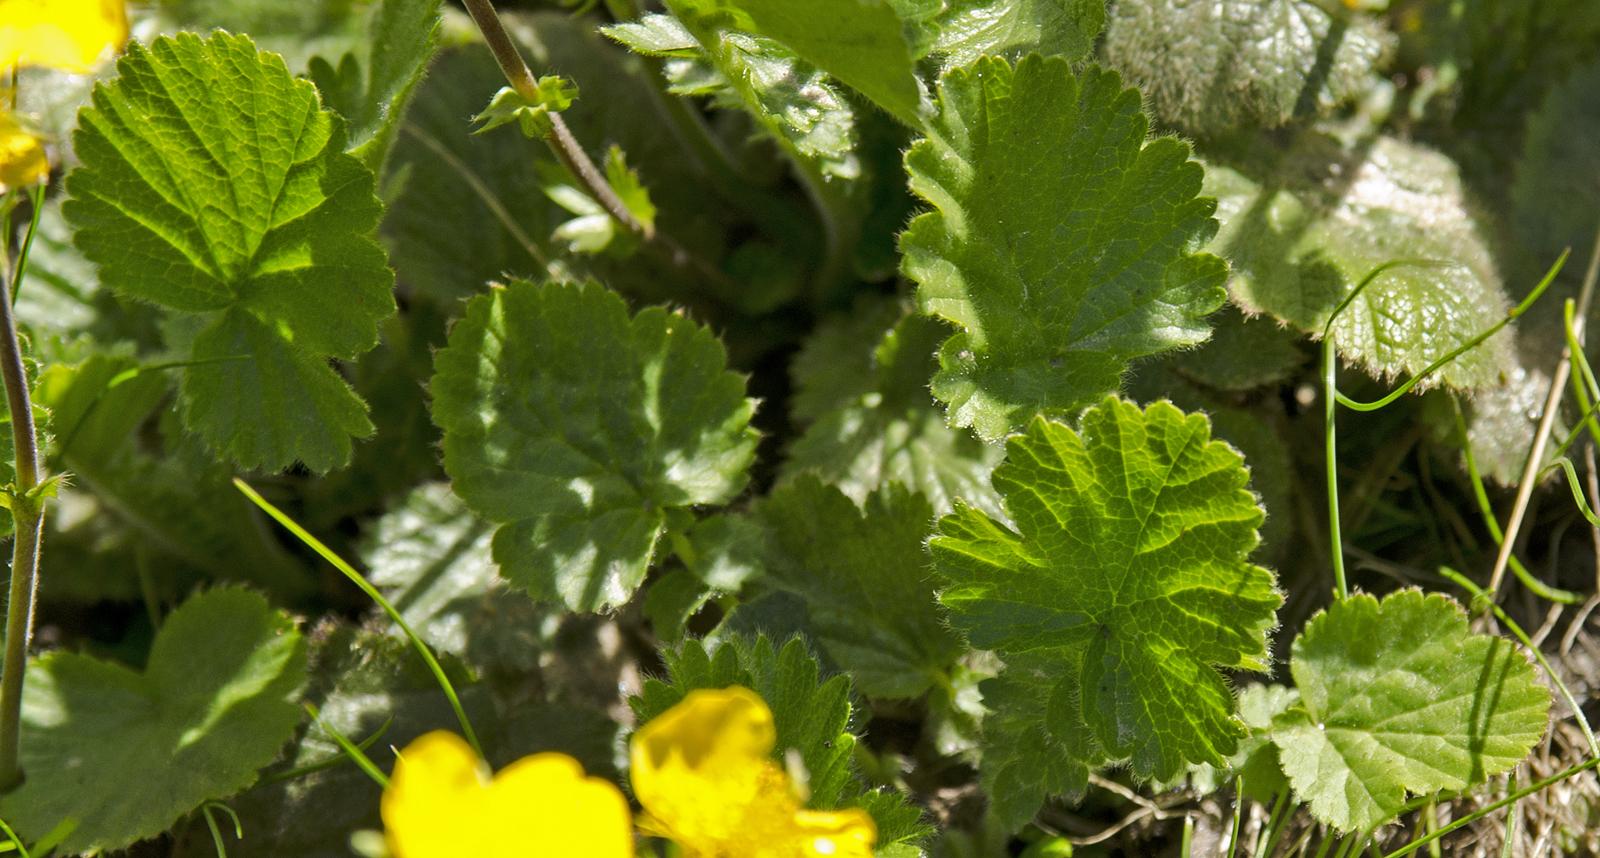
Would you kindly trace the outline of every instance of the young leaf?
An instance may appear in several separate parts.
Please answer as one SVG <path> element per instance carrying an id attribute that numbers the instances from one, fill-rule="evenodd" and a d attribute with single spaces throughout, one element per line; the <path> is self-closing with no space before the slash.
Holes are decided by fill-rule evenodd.
<path id="1" fill-rule="evenodd" d="M 925 499 L 894 485 L 868 495 L 863 509 L 835 488 L 808 475 L 776 490 L 758 506 L 771 540 L 768 573 L 777 584 L 804 597 L 819 642 L 865 694 L 884 697 L 913 697 L 941 681 L 964 649 L 960 640 L 945 624 L 935 602 L 923 544 L 935 514 Z"/>
<path id="2" fill-rule="evenodd" d="M 902 239 L 905 273 L 917 283 L 922 310 L 949 320 L 962 330 L 944 342 L 932 388 L 956 426 L 971 426 L 985 439 L 998 439 L 1037 413 L 1070 414 L 1114 390 L 1131 359 L 1201 342 L 1209 332 L 1204 317 L 1223 303 L 1225 268 L 1220 259 L 1189 250 L 1214 234 L 1213 201 L 1198 196 L 1203 173 L 1184 143 L 1166 137 L 1148 142 L 1139 96 L 1112 73 L 1092 68 L 1075 77 L 1067 60 L 1030 57 L 1014 68 L 994 57 L 946 74 L 939 87 L 939 114 L 928 137 L 914 145 L 905 158 L 913 191 L 936 208 L 914 219 Z"/>
<path id="3" fill-rule="evenodd" d="M 41 657 L 30 668 L 24 699 L 22 759 L 26 782 L 0 802 L 0 813 L 32 841 L 68 819 L 78 823 L 61 848 L 68 853 L 114 851 L 161 832 L 205 801 L 227 797 L 250 785 L 292 735 L 302 714 L 293 699 L 306 679 L 306 648 L 290 620 L 253 592 L 221 588 L 194 597 L 168 616 L 156 637 L 144 672 L 61 650 Z"/>
<path id="4" fill-rule="evenodd" d="M 1551 697 L 1529 662 L 1508 639 L 1471 633 L 1462 607 L 1443 595 L 1405 589 L 1380 600 L 1362 593 L 1337 603 L 1309 621 L 1294 643 L 1291 668 L 1302 703 L 1273 719 L 1272 738 L 1295 792 L 1318 820 L 1344 831 L 1369 830 L 1394 818 L 1403 808 L 1406 795 L 1465 789 L 1517 765 L 1544 734 Z"/>
<path id="5" fill-rule="evenodd" d="M 1383 378 L 1415 373 L 1503 318 L 1510 307 L 1485 236 L 1473 217 L 1456 164 L 1442 154 L 1385 136 L 1350 150 L 1321 135 L 1303 135 L 1282 153 L 1260 148 L 1236 154 L 1239 169 L 1219 164 L 1206 167 L 1206 192 L 1217 197 L 1222 229 L 1211 246 L 1233 263 L 1230 289 L 1236 302 L 1250 313 L 1266 313 L 1318 337 L 1337 303 L 1375 267 L 1396 260 L 1425 260 L 1436 264 L 1398 266 L 1386 272 L 1349 305 L 1332 327 L 1340 355 Z M 1516 360 L 1509 330 L 1457 358 L 1424 382 L 1471 389 L 1495 384 Z"/>
<path id="6" fill-rule="evenodd" d="M 1213 135 L 1243 126 L 1274 127 L 1300 116 L 1318 115 L 1360 95 L 1376 81 L 1376 65 L 1392 38 L 1365 15 L 1330 13 L 1329 7 L 1307 0 L 1208 0 L 1178 4 L 1160 0 L 1120 0 L 1114 5 L 1105 43 L 1107 61 L 1138 85 L 1159 117 L 1194 134 Z"/>
<path id="7" fill-rule="evenodd" d="M 728 502 L 743 488 L 757 437 L 748 424 L 755 404 L 744 397 L 744 380 L 727 369 L 723 348 L 709 330 L 660 308 L 646 309 L 630 319 L 622 299 L 599 285 L 539 284 L 518 281 L 473 300 L 438 357 L 432 386 L 434 419 L 444 432 L 445 465 L 457 494 L 479 513 L 499 524 L 492 551 L 505 576 L 538 598 L 560 601 L 574 610 L 596 611 L 625 603 L 643 580 L 672 508 Z"/>
<path id="8" fill-rule="evenodd" d="M 1105 0 L 952 0 L 938 22 L 939 30 L 932 52 L 941 56 L 946 68 L 973 64 L 983 55 L 998 56 L 1015 61 L 1031 52 L 1076 61 L 1087 55 L 1105 24 Z"/>
<path id="9" fill-rule="evenodd" d="M 814 0 L 800 5 L 787 0 L 668 0 L 667 5 L 703 44 L 731 19 L 735 29 L 761 34 L 782 43 L 800 57 L 862 93 L 907 125 L 918 127 L 921 90 L 902 21 L 886 0 Z"/>
<path id="10" fill-rule="evenodd" d="M 927 379 L 936 369 L 936 348 L 949 331 L 937 321 L 914 313 L 892 324 L 871 311 L 852 314 L 839 324 L 823 326 L 796 358 L 792 371 L 798 391 L 792 403 L 798 416 L 812 423 L 791 447 L 783 472 L 785 480 L 810 472 L 833 484 L 860 504 L 878 488 L 897 483 L 924 494 L 938 514 L 950 511 L 956 498 L 998 516 L 1000 507 L 988 477 L 1004 452 L 999 445 L 986 444 L 948 425 L 927 390 Z"/>
<path id="11" fill-rule="evenodd" d="M 662 68 L 673 94 L 710 97 L 717 106 L 748 109 L 757 122 L 780 143 L 817 166 L 822 174 L 843 179 L 858 179 L 862 169 L 855 151 L 858 145 L 856 109 L 832 79 L 775 39 L 705 23 L 698 37 L 672 16 L 658 14 L 601 30 L 608 36 L 642 54 L 669 58 Z"/>
<path id="12" fill-rule="evenodd" d="M 441 0 L 381 0 L 371 14 L 366 40 L 361 44 L 368 54 L 359 63 L 354 53 L 346 53 L 336 67 L 321 56 L 312 58 L 308 71 L 330 105 L 349 122 L 349 151 L 375 172 L 380 172 L 412 95 L 421 80 L 439 43 Z"/>
<path id="13" fill-rule="evenodd" d="M 96 87 L 92 107 L 84 109 L 74 143 L 83 165 L 69 176 L 66 215 L 76 228 L 76 244 L 98 265 L 102 282 L 128 298 L 162 305 L 174 316 L 167 335 L 180 360 L 196 362 L 180 371 L 181 410 L 186 427 L 242 466 L 281 469 L 298 462 L 323 472 L 349 460 L 352 439 L 371 432 L 364 404 L 328 364 L 329 358 L 352 358 L 377 344 L 377 323 L 395 310 L 384 252 L 369 236 L 381 213 L 369 171 L 345 153 L 339 119 L 319 105 L 315 87 L 290 76 L 280 57 L 258 52 L 249 39 L 219 32 L 203 40 L 191 33 L 130 46 L 115 80 Z"/>
<path id="14" fill-rule="evenodd" d="M 985 685 L 987 708 L 1009 713 L 1007 722 L 986 726 L 984 778 L 996 801 L 1024 820 L 1045 792 L 1080 792 L 1089 767 L 1126 758 L 1136 776 L 1166 780 L 1193 762 L 1222 765 L 1243 733 L 1223 669 L 1265 669 L 1267 635 L 1281 600 L 1271 572 L 1248 562 L 1263 516 L 1239 453 L 1211 437 L 1209 421 L 1161 401 L 1145 408 L 1111 397 L 1083 415 L 1080 432 L 1041 417 L 1007 443 L 1007 458 L 993 476 L 1016 530 L 966 506 L 943 518 L 929 544 L 937 571 L 947 582 L 939 597 L 976 648 L 996 650 L 1008 664 L 1000 682 Z"/>

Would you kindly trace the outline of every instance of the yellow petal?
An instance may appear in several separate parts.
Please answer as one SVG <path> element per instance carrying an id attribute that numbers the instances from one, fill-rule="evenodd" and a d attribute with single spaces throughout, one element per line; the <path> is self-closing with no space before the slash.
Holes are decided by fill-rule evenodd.
<path id="1" fill-rule="evenodd" d="M 770 711 L 759 697 L 743 687 L 692 691 L 684 700 L 637 731 L 630 746 L 631 779 L 636 797 L 662 832 L 692 851 L 699 844 L 721 843 L 735 838 L 747 825 L 747 817 L 758 803 L 766 804 L 786 798 L 787 783 L 770 758 L 776 735 Z"/>
<path id="2" fill-rule="evenodd" d="M 77 73 L 91 72 L 106 52 L 120 48 L 128 39 L 128 25 L 123 0 L 0 0 L 0 70 L 18 66 L 41 66 Z"/>
<path id="3" fill-rule="evenodd" d="M 464 741 L 452 733 L 437 731 L 419 738 L 402 751 L 381 804 L 389 847 L 395 858 L 526 858 L 533 855 L 555 858 L 631 858 L 633 851 L 628 807 L 619 789 L 603 780 L 585 777 L 581 764 L 566 755 L 549 753 L 525 757 L 490 779 L 488 769 Z"/>
<path id="4" fill-rule="evenodd" d="M 877 833 L 870 817 L 860 809 L 834 812 L 804 810 L 786 773 L 770 756 L 776 740 L 772 714 L 761 698 L 746 688 L 692 691 L 678 705 L 641 727 L 631 744 L 631 775 L 635 794 L 647 813 L 639 822 L 644 831 L 674 840 L 689 858 L 870 858 Z"/>
<path id="5" fill-rule="evenodd" d="M 0 112 L 0 194 L 18 188 L 30 187 L 48 178 L 50 168 L 42 145 L 39 139 L 21 127 L 15 118 L 8 113 Z"/>
<path id="6" fill-rule="evenodd" d="M 800 851 L 795 854 L 798 858 L 872 858 L 877 836 L 875 824 L 869 814 L 859 808 L 840 811 L 800 811 L 795 817 Z"/>

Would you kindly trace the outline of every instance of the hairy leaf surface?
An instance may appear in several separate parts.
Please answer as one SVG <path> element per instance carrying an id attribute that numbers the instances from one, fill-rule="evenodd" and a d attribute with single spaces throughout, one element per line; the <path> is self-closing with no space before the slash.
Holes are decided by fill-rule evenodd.
<path id="1" fill-rule="evenodd" d="M 1469 633 L 1466 613 L 1449 597 L 1406 589 L 1381 600 L 1361 593 L 1336 604 L 1310 620 L 1293 645 L 1291 668 L 1302 703 L 1273 719 L 1272 734 L 1285 774 L 1317 819 L 1344 831 L 1366 830 L 1389 821 L 1403 809 L 1406 795 L 1465 789 L 1518 765 L 1544 734 L 1551 697 L 1525 656 L 1506 638 Z"/>
<path id="2" fill-rule="evenodd" d="M 377 324 L 395 310 L 383 251 L 370 236 L 381 211 L 368 170 L 344 152 L 341 122 L 320 106 L 314 86 L 291 77 L 279 57 L 259 52 L 248 38 L 219 33 L 203 40 L 191 33 L 130 46 L 115 80 L 96 87 L 92 106 L 83 111 L 75 141 L 82 167 L 72 173 L 65 210 L 83 253 L 99 266 L 101 281 L 126 297 L 159 305 L 170 312 L 169 345 L 192 364 L 179 371 L 184 424 L 215 449 L 243 466 L 282 470 L 298 461 L 322 472 L 348 461 L 352 439 L 372 432 L 364 404 L 327 362 L 332 358 L 352 358 L 377 344 Z"/>
<path id="3" fill-rule="evenodd" d="M 493 554 L 504 575 L 537 598 L 559 601 L 573 609 L 592 611 L 624 604 L 643 580 L 672 508 L 725 503 L 743 488 L 757 437 L 748 424 L 755 404 L 744 396 L 744 380 L 726 369 L 725 350 L 709 330 L 657 307 L 630 317 L 621 298 L 598 285 L 540 284 L 518 281 L 473 300 L 437 358 L 432 386 L 434 418 L 444 432 L 445 465 L 457 494 L 478 513 L 501 525 L 494 535 Z"/>
<path id="4" fill-rule="evenodd" d="M 1510 307 L 1488 242 L 1473 215 L 1455 163 L 1440 153 L 1384 136 L 1352 149 L 1320 135 L 1305 135 L 1281 153 L 1260 148 L 1238 155 L 1239 168 L 1218 164 L 1206 168 L 1206 192 L 1217 196 L 1222 229 L 1211 247 L 1232 262 L 1231 290 L 1236 301 L 1250 313 L 1264 313 L 1319 336 L 1334 306 L 1374 268 L 1393 261 L 1425 261 L 1389 269 L 1349 305 L 1336 322 L 1332 331 L 1340 355 L 1382 379 L 1415 373 L 1503 318 Z M 1516 363 L 1511 332 L 1505 331 L 1450 363 L 1425 382 L 1463 388 L 1491 387 Z"/>
<path id="5" fill-rule="evenodd" d="M 939 597 L 974 647 L 995 650 L 1008 662 L 989 707 L 1010 713 L 986 733 L 985 781 L 999 803 L 1025 819 L 1045 793 L 1079 793 L 1090 767 L 1125 758 L 1136 775 L 1165 780 L 1192 763 L 1222 764 L 1243 732 L 1223 669 L 1265 669 L 1266 637 L 1281 599 L 1270 571 L 1247 562 L 1263 518 L 1239 453 L 1211 437 L 1209 421 L 1161 401 L 1145 408 L 1111 397 L 1084 414 L 1080 431 L 1040 417 L 1007 443 L 1007 457 L 993 477 L 1016 529 L 965 506 L 941 520 L 930 545 L 937 571 L 947 582 Z"/>
<path id="6" fill-rule="evenodd" d="M 1014 60 L 1033 52 L 1077 61 L 1088 54 L 1106 22 L 1105 0 L 952 0 L 938 20 L 939 31 L 932 50 L 943 59 L 946 67 L 970 65 L 986 54 Z"/>
<path id="7" fill-rule="evenodd" d="M 1364 16 L 1336 14 L 1310 0 L 1199 0 L 1179 3 L 1172 0 L 1119 0 L 1113 7 L 1105 45 L 1106 59 L 1136 83 L 1160 118 L 1195 134 L 1217 134 L 1240 126 L 1275 127 L 1299 116 L 1317 115 L 1360 95 L 1376 81 L 1375 67 L 1390 40 L 1380 27 Z"/>
<path id="8" fill-rule="evenodd" d="M 1148 141 L 1138 93 L 1122 86 L 1116 74 L 1092 68 L 1075 77 L 1067 60 L 1029 57 L 1016 68 L 993 57 L 946 75 L 939 86 L 939 113 L 927 138 L 916 143 L 905 157 L 912 190 L 936 209 L 917 217 L 902 237 L 903 271 L 917 283 L 921 309 L 954 323 L 961 331 L 944 342 L 931 390 L 949 407 L 949 421 L 996 440 L 1037 413 L 1070 414 L 1115 390 L 1130 360 L 1203 341 L 1209 330 L 1203 318 L 1223 303 L 1225 268 L 1220 259 L 1191 251 L 1214 235 L 1213 201 L 1199 197 L 1202 173 L 1185 144 L 1169 138 Z"/>
<path id="9" fill-rule="evenodd" d="M 166 618 L 154 642 L 143 673 L 83 655 L 58 651 L 36 660 L 30 669 L 24 699 L 21 763 L 27 775 L 24 785 L 0 802 L 0 810 L 31 842 L 68 819 L 78 823 L 61 848 L 70 854 L 119 849 L 167 829 L 206 800 L 225 798 L 250 785 L 291 736 L 302 714 L 293 698 L 307 678 L 305 646 L 290 620 L 253 592 L 221 588 L 192 598 Z"/>

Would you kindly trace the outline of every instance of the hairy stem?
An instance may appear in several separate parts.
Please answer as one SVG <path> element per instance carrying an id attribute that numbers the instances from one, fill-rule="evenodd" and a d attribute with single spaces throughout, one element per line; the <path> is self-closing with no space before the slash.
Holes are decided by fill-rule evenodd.
<path id="1" fill-rule="evenodd" d="M 673 267 L 690 270 L 702 277 L 717 283 L 725 293 L 735 288 L 735 284 L 723 272 L 695 256 L 671 238 L 637 219 L 627 207 L 577 140 L 559 112 L 552 111 L 547 115 L 552 127 L 544 139 L 555 156 L 593 199 L 625 230 L 643 239 L 646 248 Z M 504 25 L 490 0 L 462 0 L 479 29 L 509 84 L 528 101 L 538 101 L 538 85 L 533 73 Z"/>
<path id="2" fill-rule="evenodd" d="M 16 478 L 11 506 L 15 527 L 6 624 L 4 660 L 0 667 L 0 790 L 14 786 L 22 779 L 19 764 L 20 710 L 26 657 L 31 639 L 43 518 L 43 498 L 35 497 L 35 490 L 40 484 L 40 454 L 25 366 L 10 296 L 19 290 L 25 269 L 19 260 L 4 300 L 0 300 L 0 379 L 4 383 L 14 443 Z M 34 217 L 25 243 L 30 242 L 39 218 Z"/>
<path id="3" fill-rule="evenodd" d="M 555 155 L 609 215 L 630 232 L 648 239 L 653 237 L 653 230 L 635 218 L 576 140 L 558 112 L 550 111 L 551 129 L 545 139 Z M 510 85 L 529 102 L 537 103 L 540 99 L 537 81 L 502 22 L 490 0 L 464 0 L 464 4 L 481 33 Z"/>

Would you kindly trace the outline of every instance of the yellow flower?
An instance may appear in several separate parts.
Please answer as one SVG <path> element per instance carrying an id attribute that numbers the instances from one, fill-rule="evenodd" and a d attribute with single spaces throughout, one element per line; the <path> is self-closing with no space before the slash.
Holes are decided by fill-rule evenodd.
<path id="1" fill-rule="evenodd" d="M 634 854 L 629 809 L 619 789 L 604 780 L 586 777 L 579 762 L 563 754 L 543 753 L 523 758 L 491 777 L 487 766 L 459 736 L 438 730 L 418 738 L 402 751 L 380 805 L 389 849 L 395 858 L 632 858 Z"/>
<path id="2" fill-rule="evenodd" d="M 77 73 L 91 72 L 105 52 L 119 48 L 128 39 L 128 25 L 123 0 L 0 0 L 0 70 L 21 66 L 41 66 Z"/>
<path id="3" fill-rule="evenodd" d="M 47 179 L 50 169 L 43 147 L 39 139 L 22 127 L 15 117 L 0 109 L 0 194 L 19 188 L 29 187 Z"/>
<path id="4" fill-rule="evenodd" d="M 720 690 L 699 690 L 637 731 L 631 743 L 631 778 L 635 794 L 647 814 L 640 821 L 641 830 L 671 839 L 684 849 L 685 858 L 871 858 L 876 840 L 874 821 L 863 810 L 806 811 L 783 769 L 770 756 L 776 740 L 772 713 L 759 696 L 740 686 Z"/>

